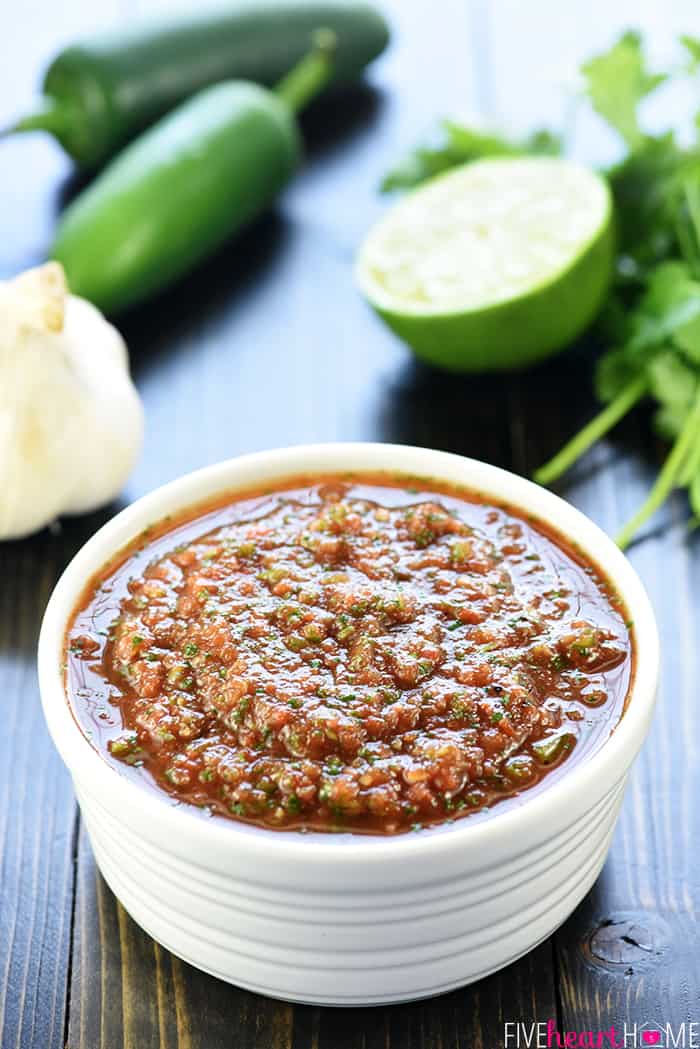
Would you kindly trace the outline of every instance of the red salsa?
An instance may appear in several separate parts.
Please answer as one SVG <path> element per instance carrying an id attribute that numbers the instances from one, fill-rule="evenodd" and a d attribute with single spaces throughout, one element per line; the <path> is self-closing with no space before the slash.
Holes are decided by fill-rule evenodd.
<path id="1" fill-rule="evenodd" d="M 512 508 L 486 502 L 474 493 L 435 483 L 361 475 L 297 479 L 275 490 L 237 495 L 149 529 L 91 582 L 69 627 L 66 643 L 66 680 L 70 703 L 81 728 L 108 760 L 127 773 L 209 813 L 270 828 L 390 834 L 492 812 L 507 798 L 516 802 L 601 746 L 623 713 L 632 673 L 631 627 L 617 594 L 599 570 L 562 537 Z"/>

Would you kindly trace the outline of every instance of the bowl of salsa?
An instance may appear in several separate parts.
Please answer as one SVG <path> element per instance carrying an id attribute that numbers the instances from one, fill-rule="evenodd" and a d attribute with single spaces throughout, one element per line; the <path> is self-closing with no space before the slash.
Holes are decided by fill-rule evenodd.
<path id="1" fill-rule="evenodd" d="M 99 531 L 68 566 L 47 608 L 38 652 L 42 695 L 49 730 L 71 774 L 98 864 L 109 885 L 138 923 L 178 956 L 228 981 L 278 998 L 322 1004 L 372 1004 L 425 997 L 480 978 L 526 952 L 560 924 L 590 887 L 604 862 L 629 769 L 649 726 L 658 675 L 658 639 L 649 600 L 627 560 L 598 528 L 558 497 L 506 471 L 444 452 L 380 444 L 334 444 L 263 452 L 222 463 L 173 482 L 127 508 Z"/>

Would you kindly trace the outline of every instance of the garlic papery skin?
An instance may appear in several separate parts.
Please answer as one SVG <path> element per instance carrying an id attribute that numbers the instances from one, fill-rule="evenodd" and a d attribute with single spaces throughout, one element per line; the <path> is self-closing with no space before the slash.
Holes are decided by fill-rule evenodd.
<path id="1" fill-rule="evenodd" d="M 61 515 L 88 512 L 112 501 L 124 486 L 141 448 L 143 436 L 143 412 L 140 398 L 130 378 L 127 348 L 121 336 L 92 304 L 69 294 L 62 268 L 56 263 L 49 263 L 0 284 L 0 539 L 22 538 L 44 527 Z"/>

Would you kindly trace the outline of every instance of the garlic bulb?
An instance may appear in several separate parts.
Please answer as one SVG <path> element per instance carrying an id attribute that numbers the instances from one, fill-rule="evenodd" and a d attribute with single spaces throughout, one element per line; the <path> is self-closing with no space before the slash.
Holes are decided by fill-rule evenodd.
<path id="1" fill-rule="evenodd" d="M 135 462 L 142 441 L 143 415 L 140 399 L 129 377 L 128 356 L 124 340 L 93 305 L 69 294 L 62 268 L 54 262 L 0 283 L 0 539 L 21 538 L 41 528 L 60 515 L 87 512 L 111 501 L 122 488 Z"/>

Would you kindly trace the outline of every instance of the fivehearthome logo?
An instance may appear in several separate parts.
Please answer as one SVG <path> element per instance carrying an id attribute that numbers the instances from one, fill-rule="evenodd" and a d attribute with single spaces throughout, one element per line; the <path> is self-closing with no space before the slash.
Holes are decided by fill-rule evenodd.
<path id="1" fill-rule="evenodd" d="M 680 1024 L 660 1023 L 649 1021 L 642 1023 L 625 1023 L 598 1030 L 561 1030 L 554 1019 L 542 1022 L 507 1021 L 504 1025 L 504 1049 L 700 1049 L 700 1021 L 686 1022 Z"/>

